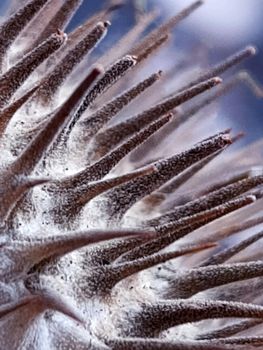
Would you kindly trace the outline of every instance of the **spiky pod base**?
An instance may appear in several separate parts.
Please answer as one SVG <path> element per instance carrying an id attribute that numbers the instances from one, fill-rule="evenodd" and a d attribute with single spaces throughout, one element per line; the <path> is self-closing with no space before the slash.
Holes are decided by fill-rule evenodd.
<path id="1" fill-rule="evenodd" d="M 120 6 L 113 2 L 66 36 L 63 31 L 81 4 L 82 0 L 27 0 L 14 2 L 10 17 L 0 26 L 0 148 L 1 169 L 0 242 L 0 350 L 48 350 L 83 349 L 97 350 L 216 349 L 263 348 L 263 339 L 260 335 L 263 312 L 261 291 L 263 268 L 260 240 L 263 234 L 258 228 L 263 222 L 261 204 L 263 177 L 260 168 L 252 168 L 261 164 L 260 141 L 248 149 L 232 150 L 231 144 L 239 139 L 241 135 L 231 136 L 230 130 L 218 131 L 213 118 L 204 108 L 239 84 L 245 82 L 260 96 L 262 91 L 247 74 L 237 74 L 225 83 L 217 76 L 256 53 L 253 47 L 247 47 L 208 70 L 203 71 L 191 81 L 171 89 L 176 70 L 181 65 L 182 72 L 191 70 L 191 63 L 187 59 L 164 72 L 143 73 L 158 53 L 168 42 L 174 27 L 203 4 L 197 1 L 145 36 L 145 29 L 157 18 L 155 12 L 139 16 L 136 25 L 95 62 L 92 51 L 108 32 L 111 18 Z M 242 231 L 249 229 L 249 237 L 243 240 Z M 206 92 L 208 97 L 197 96 Z"/>

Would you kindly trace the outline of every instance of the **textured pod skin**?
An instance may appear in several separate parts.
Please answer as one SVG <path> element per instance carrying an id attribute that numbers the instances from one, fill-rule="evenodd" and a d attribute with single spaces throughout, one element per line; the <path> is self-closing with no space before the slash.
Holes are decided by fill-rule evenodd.
<path id="1" fill-rule="evenodd" d="M 217 76 L 255 53 L 255 49 L 249 46 L 194 78 L 191 82 L 185 81 L 176 89 L 166 89 L 173 80 L 173 70 L 152 72 L 147 75 L 143 70 L 168 42 L 175 26 L 203 4 L 198 0 L 143 38 L 142 34 L 156 17 L 154 12 L 140 17 L 134 27 L 94 64 L 87 66 L 93 60 L 86 58 L 110 30 L 109 21 L 120 6 L 113 3 L 67 35 L 62 32 L 83 1 L 77 0 L 53 1 L 29 0 L 12 4 L 11 14 L 0 27 L 0 60 L 2 72 L 0 79 L 0 195 L 0 350 L 63 350 L 67 349 L 90 350 L 154 350 L 159 349 L 202 350 L 263 348 L 263 340 L 260 335 L 263 312 L 261 291 L 263 271 L 262 255 L 259 242 L 262 237 L 260 226 L 263 222 L 261 204 L 263 177 L 261 170 L 260 142 L 247 149 L 231 152 L 231 144 L 239 139 L 240 135 L 232 136 L 230 130 L 212 130 L 208 118 L 199 119 L 205 107 L 240 83 L 246 82 L 259 94 L 260 88 L 245 74 L 236 75 L 225 83 Z M 247 239 L 243 239 L 241 232 L 252 228 Z M 225 240 L 235 234 L 235 244 Z M 183 104 L 193 99 L 189 108 Z"/>

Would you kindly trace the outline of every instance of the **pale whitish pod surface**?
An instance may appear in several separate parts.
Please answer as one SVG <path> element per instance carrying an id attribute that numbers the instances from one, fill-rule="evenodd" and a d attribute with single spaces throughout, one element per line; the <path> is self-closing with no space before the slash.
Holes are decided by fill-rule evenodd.
<path id="1" fill-rule="evenodd" d="M 261 326 L 263 317 L 261 301 L 263 265 L 261 248 L 262 232 L 258 226 L 262 224 L 262 171 L 261 140 L 253 148 L 253 162 L 248 148 L 231 156 L 232 143 L 237 143 L 241 135 L 209 121 L 210 114 L 199 119 L 204 107 L 211 104 L 240 83 L 246 83 L 260 97 L 260 86 L 243 73 L 225 81 L 217 76 L 255 54 L 253 47 L 249 46 L 219 63 L 191 81 L 186 76 L 177 91 L 170 89 L 176 77 L 172 73 L 166 74 L 166 59 L 158 60 L 158 52 L 165 56 L 165 47 L 180 23 L 203 5 L 203 1 L 196 1 L 157 27 L 155 11 L 142 16 L 114 47 L 113 31 L 107 20 L 115 21 L 113 14 L 121 10 L 121 2 L 112 1 L 98 13 L 86 19 L 83 25 L 66 34 L 62 33 L 81 4 L 81 0 L 53 1 L 29 0 L 11 8 L 0 29 L 0 63 L 6 60 L 10 65 L 0 77 L 0 147 L 1 151 L 0 184 L 0 350 L 128 350 L 193 350 L 246 349 L 254 345 L 262 348 Z M 113 44 L 99 47 L 92 53 L 106 33 Z M 183 186 L 194 189 L 182 196 Z M 240 239 L 239 231 L 245 231 L 249 237 Z M 192 99 L 198 100 L 186 108 L 181 104 L 192 103 Z M 251 332 L 241 336 L 237 332 Z"/>

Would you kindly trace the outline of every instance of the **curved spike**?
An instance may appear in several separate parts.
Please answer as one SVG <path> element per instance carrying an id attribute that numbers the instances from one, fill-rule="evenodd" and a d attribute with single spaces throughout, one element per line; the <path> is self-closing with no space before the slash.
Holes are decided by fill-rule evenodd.
<path id="1" fill-rule="evenodd" d="M 262 173 L 262 171 L 258 172 L 253 171 L 253 169 L 250 169 L 250 170 L 239 173 L 234 175 L 230 177 L 225 180 L 219 181 L 209 186 L 209 187 L 202 191 L 200 195 L 202 196 L 207 194 L 218 190 L 224 188 L 229 185 L 237 182 L 241 180 L 242 180 L 250 178 L 255 175 L 261 175 Z"/>
<path id="2" fill-rule="evenodd" d="M 214 159 L 223 151 L 219 150 L 221 151 L 216 152 L 210 156 L 201 160 L 195 164 L 185 170 L 185 171 L 178 175 L 173 179 L 158 190 L 159 192 L 167 194 L 171 194 L 190 179 L 194 175 L 201 170 Z"/>
<path id="3" fill-rule="evenodd" d="M 56 53 L 56 57 L 58 60 L 62 58 L 81 40 L 82 40 L 85 35 L 99 22 L 104 22 L 109 20 L 109 16 L 113 10 L 114 12 L 115 10 L 112 6 L 112 11 L 110 8 L 100 11 L 96 13 L 92 16 L 88 18 L 85 22 L 69 33 L 68 38 L 67 45 L 66 45 L 60 50 Z"/>
<path id="4" fill-rule="evenodd" d="M 257 233 L 235 245 L 233 247 L 227 248 L 224 250 L 212 256 L 204 261 L 200 264 L 199 263 L 199 267 L 204 267 L 210 265 L 215 265 L 224 263 L 226 261 L 250 245 L 263 238 L 263 231 L 262 231 L 258 233 Z"/>
<path id="5" fill-rule="evenodd" d="M 94 28 L 91 32 L 90 32 L 71 50 L 68 53 L 43 80 L 40 87 L 37 92 L 37 97 L 40 98 L 43 103 L 49 103 L 56 93 L 59 88 L 77 65 L 84 57 L 85 55 L 89 54 L 102 39 L 107 33 L 108 22 L 99 22 Z"/>
<path id="6" fill-rule="evenodd" d="M 174 291 L 177 296 L 183 298 L 188 298 L 193 295 L 204 290 L 224 285 L 230 283 L 244 280 L 256 277 L 260 277 L 263 276 L 263 263 L 259 261 L 253 262 L 220 265 L 212 265 L 204 267 L 197 268 L 185 271 L 182 275 L 176 277 L 171 283 L 171 288 L 174 288 Z"/>
<path id="7" fill-rule="evenodd" d="M 96 13 L 92 16 L 88 18 L 85 22 L 72 31 L 69 35 L 69 41 L 71 45 L 72 41 L 74 43 L 78 42 L 95 24 L 101 21 L 103 22 L 109 20 L 109 16 L 115 11 L 119 9 L 122 5 L 123 4 L 118 4 L 114 5 L 110 4 L 106 8 Z"/>
<path id="8" fill-rule="evenodd" d="M 149 339 L 141 338 L 128 338 L 124 338 L 106 339 L 105 341 L 108 346 L 113 350 L 128 350 L 126 349 L 133 350 L 226 350 L 226 348 L 216 344 L 211 345 L 206 343 L 193 341 L 175 341 L 163 340 L 152 338 L 153 339 L 147 338 Z"/>
<path id="9" fill-rule="evenodd" d="M 198 252 L 215 247 L 214 243 L 209 243 L 205 244 L 195 245 L 179 248 L 173 251 L 165 253 L 160 253 L 141 258 L 140 259 L 121 263 L 116 262 L 113 266 L 109 268 L 110 273 L 114 274 L 115 280 L 111 282 L 115 284 L 111 286 L 111 288 L 118 282 L 134 274 L 147 269 L 168 261 L 185 255 L 194 253 Z M 109 287 L 108 283 L 106 287 Z"/>
<path id="10" fill-rule="evenodd" d="M 39 46 L 30 52 L 15 65 L 11 68 L 4 74 L 0 78 L 0 108 L 3 108 L 9 101 L 12 96 L 17 90 L 24 82 L 35 69 L 48 57 L 61 47 L 65 41 L 66 37 L 64 33 L 59 31 L 55 34 L 54 34 Z"/>
<path id="11" fill-rule="evenodd" d="M 217 91 L 209 96 L 204 98 L 200 101 L 195 104 L 191 107 L 181 112 L 178 112 L 177 119 L 174 121 L 173 126 L 175 130 L 177 128 L 194 116 L 200 111 L 204 108 L 208 106 L 219 98 L 225 95 L 234 88 L 237 87 L 240 82 L 239 78 L 235 76 L 234 78 L 218 87 Z"/>
<path id="12" fill-rule="evenodd" d="M 155 163 L 154 164 L 158 171 L 151 175 L 145 176 L 127 184 L 119 187 L 112 191 L 108 194 L 110 206 L 107 209 L 108 215 L 112 218 L 121 218 L 129 208 L 139 200 L 156 190 L 170 179 L 195 163 L 219 150 L 224 148 L 232 142 L 229 134 L 224 134 L 215 137 L 210 140 L 199 143 L 192 148 L 186 151 L 171 157 L 167 159 L 161 160 Z"/>
<path id="13" fill-rule="evenodd" d="M 68 32 L 68 37 L 67 44 L 65 45 L 57 52 L 56 53 L 55 57 L 57 62 L 63 59 L 84 37 L 87 33 L 91 31 L 94 26 L 99 22 L 103 22 L 107 21 L 105 11 L 103 12 L 101 11 L 100 13 L 96 14 L 93 16 L 88 18 L 88 20 L 69 33 Z M 53 62 L 50 62 L 51 65 L 53 65 Z"/>
<path id="14" fill-rule="evenodd" d="M 263 87 L 253 78 L 249 72 L 246 71 L 242 71 L 238 73 L 238 75 L 239 79 L 248 86 L 249 89 L 254 93 L 256 97 L 261 98 L 263 98 Z"/>
<path id="15" fill-rule="evenodd" d="M 249 196 L 245 197 L 242 197 L 212 209 L 207 212 L 201 212 L 198 221 L 198 213 L 196 216 L 195 220 L 192 224 L 183 226 L 176 229 L 177 223 L 163 226 L 165 227 L 160 227 L 158 233 L 159 237 L 136 248 L 132 250 L 123 256 L 123 259 L 127 260 L 134 259 L 147 255 L 152 254 L 164 248 L 172 243 L 177 240 L 205 225 L 223 216 L 252 203 L 254 199 Z"/>
<path id="16" fill-rule="evenodd" d="M 23 7 L 15 13 L 5 22 L 1 25 L 0 30 L 0 67 L 2 66 L 3 60 L 7 50 L 19 35 L 20 33 L 36 14 L 49 0 L 31 0 Z"/>
<path id="17" fill-rule="evenodd" d="M 207 71 L 203 73 L 197 78 L 192 81 L 188 84 L 180 89 L 179 91 L 182 91 L 195 85 L 212 77 L 216 75 L 220 75 L 225 72 L 229 69 L 240 63 L 244 60 L 256 54 L 256 48 L 252 46 L 247 46 L 249 47 L 246 47 L 240 51 L 234 54 L 218 64 Z"/>
<path id="18" fill-rule="evenodd" d="M 155 42 L 159 40 L 160 38 L 161 37 L 169 33 L 177 24 L 188 16 L 203 4 L 203 0 L 199 0 L 194 2 L 189 6 L 184 9 L 178 14 L 170 19 L 168 21 L 151 32 L 133 49 L 132 54 L 137 55 L 139 56 L 142 51 L 147 47 L 151 45 Z"/>
<path id="19" fill-rule="evenodd" d="M 176 111 L 176 118 L 172 122 L 169 128 L 165 128 L 161 135 L 159 135 L 161 141 L 165 138 L 180 126 L 195 116 L 198 112 L 212 103 L 216 100 L 223 96 L 236 87 L 242 82 L 242 80 L 237 73 L 231 80 L 225 83 L 218 87 L 216 92 L 201 100 L 200 102 L 194 103 L 192 107 L 188 108 L 183 111 Z M 144 153 L 149 151 L 144 149 Z M 140 155 L 136 154 L 137 158 Z M 174 95 L 168 96 L 170 97 Z"/>
<path id="20" fill-rule="evenodd" d="M 256 197 L 251 195 L 246 196 L 242 196 L 218 206 L 198 213 L 191 216 L 187 216 L 180 219 L 162 224 L 156 225 L 155 228 L 159 235 L 163 235 L 176 230 L 184 226 L 193 224 L 196 222 L 204 220 L 211 218 L 218 217 L 225 215 L 235 210 L 242 208 L 247 205 L 254 203 L 256 201 Z"/>
<path id="21" fill-rule="evenodd" d="M 64 30 L 67 25 L 70 21 L 74 14 L 80 6 L 83 1 L 84 0 L 65 0 L 64 2 L 52 19 L 50 20 L 48 24 L 44 29 L 39 35 L 35 44 L 33 45 L 37 45 L 43 41 L 53 33 L 58 28 Z"/>
<path id="22" fill-rule="evenodd" d="M 141 244 L 146 240 L 140 237 L 135 238 L 122 240 L 113 241 L 107 244 L 99 245 L 101 246 L 96 246 L 92 249 L 90 251 L 89 257 L 88 259 L 90 264 L 94 266 L 95 265 L 100 265 L 104 263 L 104 262 L 111 263 L 112 263 L 123 254 Z M 154 231 L 149 231 L 152 232 L 154 235 Z"/>
<path id="23" fill-rule="evenodd" d="M 96 196 L 113 188 L 128 182 L 134 180 L 139 177 L 148 175 L 153 173 L 157 171 L 156 170 L 155 166 L 152 165 L 145 167 L 129 173 L 119 176 L 114 177 L 107 180 L 100 181 L 92 183 L 89 184 L 86 189 L 86 195 L 84 190 L 83 188 L 82 196 L 80 200 L 80 202 L 86 203 L 90 200 Z"/>
<path id="24" fill-rule="evenodd" d="M 263 285 L 262 278 L 257 278 L 247 281 L 248 280 L 243 280 L 228 284 L 222 284 L 224 285 L 205 291 L 206 295 L 209 295 L 209 299 L 213 299 L 216 295 L 216 299 L 219 300 L 237 301 L 250 302 L 253 300 L 253 302 L 257 300 L 261 300 L 260 292 Z M 250 287 L 252 282 L 253 288 Z M 202 296 L 205 293 L 201 293 Z"/>
<path id="25" fill-rule="evenodd" d="M 166 224 L 161 224 L 157 226 L 154 226 L 154 228 L 158 234 L 158 237 L 162 237 L 166 234 L 176 231 L 178 231 L 182 228 L 186 227 L 187 226 L 193 226 L 197 223 L 210 221 L 214 217 L 218 218 L 218 215 L 224 215 L 224 213 L 228 213 L 229 212 L 227 206 L 225 206 L 225 204 L 218 208 L 205 211 L 199 213 L 191 216 L 188 216 L 173 222 L 169 222 Z M 252 202 L 245 200 L 245 205 Z M 232 209 L 232 203 L 230 203 L 231 207 Z M 243 205 L 243 201 L 242 201 L 242 207 Z M 225 211 L 225 208 L 228 210 Z M 236 210 L 236 206 L 235 204 L 235 208 Z M 223 208 L 223 212 L 221 211 Z"/>
<path id="26" fill-rule="evenodd" d="M 99 195 L 111 189 L 134 180 L 135 179 L 142 176 L 148 175 L 155 172 L 156 168 L 152 165 L 124 175 L 88 184 L 88 185 L 83 188 L 79 191 L 74 192 L 67 194 L 68 198 L 67 198 L 66 202 L 64 197 L 63 207 L 58 200 L 58 204 L 52 211 L 53 215 L 58 222 L 65 223 L 65 217 L 67 223 L 70 216 L 71 217 L 76 217 L 80 213 L 83 208 L 90 200 Z M 59 193 L 55 182 L 55 186 L 51 186 L 47 189 L 50 192 L 56 191 L 58 195 Z M 60 194 L 64 195 L 63 188 L 60 192 Z"/>
<path id="27" fill-rule="evenodd" d="M 174 207 L 173 201 L 172 199 L 172 203 L 169 199 L 174 197 L 174 192 L 181 186 L 189 180 L 193 176 L 201 170 L 222 152 L 222 150 L 216 152 L 210 156 L 196 163 L 178 175 L 173 178 L 166 184 L 162 186 L 155 192 L 154 192 L 143 200 L 145 205 L 150 209 L 157 207 L 159 212 L 166 212 L 171 209 L 171 206 Z M 170 123 L 172 125 L 173 123 L 173 119 Z M 178 200 L 176 195 L 176 200 Z"/>
<path id="28" fill-rule="evenodd" d="M 90 116 L 89 116 L 81 121 L 81 125 L 85 126 L 85 131 L 84 138 L 85 142 L 89 142 L 92 137 L 113 117 L 122 110 L 122 109 L 155 83 L 159 80 L 161 76 L 161 72 L 153 74 L 149 77 L 137 84 L 133 87 L 119 96 L 115 98 Z"/>
<path id="29" fill-rule="evenodd" d="M 41 239 L 31 240 L 29 244 L 21 242 L 15 245 L 19 250 L 19 246 L 21 246 L 21 251 L 25 250 L 31 260 L 30 264 L 32 264 L 32 261 L 36 264 L 44 260 L 51 258 L 58 258 L 75 250 L 83 247 L 89 245 L 118 238 L 128 238 L 137 237 L 144 240 L 154 236 L 154 232 L 144 231 L 140 230 L 122 229 L 118 229 L 114 230 L 92 230 L 80 232 L 74 232 L 70 234 L 64 235 L 59 235 L 55 237 L 52 236 Z"/>
<path id="30" fill-rule="evenodd" d="M 68 99 L 55 113 L 46 124 L 44 127 L 31 142 L 11 167 L 12 171 L 18 173 L 29 174 L 35 167 L 44 154 L 47 149 L 54 140 L 58 132 L 63 125 L 69 117 L 71 111 L 75 109 L 84 93 L 91 85 L 99 75 L 102 71 L 97 67 L 95 67 L 84 80 Z"/>
<path id="31" fill-rule="evenodd" d="M 128 331 L 130 336 L 144 336 L 149 337 L 154 336 L 162 331 L 172 327 L 190 322 L 197 322 L 202 320 L 220 318 L 263 318 L 263 307 L 258 305 L 237 302 L 217 301 L 212 301 L 208 300 L 204 301 L 192 300 L 181 300 L 179 299 L 175 301 L 160 302 L 153 304 L 143 304 L 141 311 L 134 315 L 133 320 L 133 325 L 130 326 Z"/>
<path id="32" fill-rule="evenodd" d="M 0 136 L 4 133 L 9 122 L 16 112 L 26 103 L 39 87 L 38 85 L 27 92 L 22 96 L 0 111 Z"/>
<path id="33" fill-rule="evenodd" d="M 169 115 L 152 124 L 147 128 L 138 133 L 133 137 L 128 140 L 100 160 L 79 173 L 69 178 L 64 180 L 58 184 L 59 187 L 65 189 L 65 188 L 74 189 L 80 188 L 84 185 L 88 186 L 89 182 L 99 180 L 109 173 L 119 162 L 123 158 L 134 149 L 146 140 L 164 125 L 170 121 L 172 115 Z"/>
<path id="34" fill-rule="evenodd" d="M 176 118 L 173 119 L 169 128 L 165 128 L 163 133 L 160 136 L 159 134 L 160 142 L 180 126 L 187 121 L 202 109 L 211 103 L 217 98 L 226 93 L 238 84 L 239 80 L 237 79 L 232 79 L 236 81 L 234 82 L 230 82 L 226 84 L 222 87 L 222 89 L 219 88 L 216 93 L 206 98 L 195 104 L 190 108 L 183 111 L 177 111 L 176 109 Z M 238 140 L 238 138 L 234 136 L 233 141 L 233 142 Z M 148 149 L 145 150 L 145 151 L 147 155 Z M 139 155 L 136 154 L 137 158 Z"/>
<path id="35" fill-rule="evenodd" d="M 105 66 L 112 64 L 113 61 L 119 58 L 129 51 L 133 44 L 147 28 L 157 17 L 157 11 L 154 10 L 141 16 L 135 25 L 127 33 L 123 35 L 117 43 L 106 53 L 99 59 L 99 63 Z"/>
<path id="36" fill-rule="evenodd" d="M 241 83 L 245 83 L 254 94 L 259 98 L 263 98 L 263 91 L 261 87 L 254 81 L 250 74 L 246 72 L 242 71 L 234 75 L 234 77 L 220 87 L 218 89 L 216 93 L 208 97 L 195 105 L 189 109 L 183 112 L 179 119 L 179 123 L 175 126 L 179 126 L 182 123 L 186 121 L 192 116 L 197 113 L 203 108 L 207 106 L 213 102 L 217 99 L 226 94 Z"/>
<path id="37" fill-rule="evenodd" d="M 54 114 L 37 135 L 29 144 L 19 157 L 8 167 L 2 175 L 2 180 L 0 184 L 1 201 L 0 212 L 0 216 L 1 220 L 5 221 L 16 203 L 28 189 L 28 184 L 24 181 L 24 177 L 28 176 L 34 169 L 54 139 L 58 131 L 67 119 L 71 110 L 75 108 L 84 92 L 101 72 L 98 68 L 94 68 L 88 76 L 80 85 L 71 96 Z"/>
<path id="38" fill-rule="evenodd" d="M 243 194 L 244 193 L 258 186 L 263 184 L 263 177 L 262 175 L 256 176 L 236 182 L 216 191 L 204 196 L 194 200 L 184 205 L 178 207 L 174 210 L 167 213 L 159 217 L 152 220 L 147 221 L 147 225 L 158 225 L 160 222 L 160 220 L 164 223 L 177 220 L 185 216 L 194 215 L 194 214 L 204 210 L 207 210 L 223 203 Z"/>
<path id="39" fill-rule="evenodd" d="M 102 156 L 112 148 L 126 138 L 139 130 L 163 115 L 172 111 L 176 107 L 183 103 L 204 92 L 221 83 L 221 79 L 216 77 L 209 80 L 173 96 L 170 98 L 150 108 L 135 116 L 130 118 L 123 122 L 111 127 L 100 133 L 96 136 L 95 140 L 94 153 L 99 149 L 100 151 L 99 155 Z"/>
<path id="40" fill-rule="evenodd" d="M 237 233 L 248 229 L 254 227 L 263 223 L 263 215 L 262 217 L 258 217 L 246 220 L 246 221 L 236 224 L 233 225 L 229 227 L 225 227 L 223 228 L 219 231 L 213 232 L 210 236 L 212 240 L 217 240 L 226 238 Z"/>
<path id="41" fill-rule="evenodd" d="M 155 42 L 151 43 L 151 45 L 147 46 L 141 50 L 142 51 L 138 54 L 137 59 L 138 63 L 140 63 L 145 60 L 149 57 L 156 53 L 157 49 L 158 50 L 165 44 L 169 41 L 170 37 L 167 33 L 156 40 Z"/>
<path id="42" fill-rule="evenodd" d="M 12 268 L 5 271 L 1 271 L 1 278 L 7 281 L 13 280 L 27 275 L 31 275 L 37 272 L 39 273 L 47 266 L 57 259 L 78 249 L 98 243 L 116 239 L 117 238 L 122 238 L 122 239 L 146 241 L 154 237 L 155 233 L 150 231 L 135 230 L 127 229 L 117 229 L 115 230 L 92 230 L 80 232 L 73 232 L 66 235 L 59 235 L 55 237 L 50 236 L 31 240 L 32 241 L 21 241 L 10 243 L 5 243 L 6 250 L 18 252 L 16 258 L 17 267 Z"/>
<path id="43" fill-rule="evenodd" d="M 242 321 L 232 324 L 226 326 L 207 333 L 205 333 L 198 335 L 197 339 L 200 340 L 211 340 L 219 338 L 224 338 L 232 336 L 240 332 L 242 332 L 248 330 L 248 329 L 256 326 L 262 324 L 263 320 L 259 319 L 250 319 L 248 320 Z"/>
<path id="44" fill-rule="evenodd" d="M 176 251 L 160 254 L 153 255 L 148 257 L 136 260 L 136 261 L 120 263 L 117 261 L 109 265 L 107 260 L 106 265 L 104 261 L 97 266 L 86 276 L 86 280 L 89 281 L 87 288 L 89 294 L 86 296 L 99 295 L 105 296 L 110 293 L 112 289 L 117 283 L 130 276 L 137 273 L 167 261 L 183 255 L 200 251 L 204 249 L 211 248 L 212 244 L 206 244 L 202 245 L 180 248 Z"/>
<path id="45" fill-rule="evenodd" d="M 116 82 L 130 69 L 136 64 L 136 57 L 127 55 L 112 65 L 98 81 L 94 86 L 89 92 L 76 112 L 70 122 L 67 128 L 66 135 L 69 135 L 76 123 L 82 115 L 91 105 L 95 100 L 97 98 L 101 95 L 106 91 Z"/>
<path id="46" fill-rule="evenodd" d="M 217 136 L 221 136 L 227 134 L 228 134 L 232 131 L 231 128 L 228 128 L 222 131 L 220 131 L 214 135 L 211 136 L 211 135 L 203 140 L 201 141 L 208 141 Z M 233 137 L 232 139 L 232 144 L 233 142 Z"/>
<path id="47" fill-rule="evenodd" d="M 87 189 L 89 193 L 87 198 L 83 200 L 85 201 L 90 200 L 96 196 L 113 188 L 134 180 L 139 177 L 148 175 L 156 172 L 156 167 L 153 165 L 149 165 L 151 166 L 144 167 L 135 171 L 119 176 L 110 179 L 89 184 L 88 188 Z"/>

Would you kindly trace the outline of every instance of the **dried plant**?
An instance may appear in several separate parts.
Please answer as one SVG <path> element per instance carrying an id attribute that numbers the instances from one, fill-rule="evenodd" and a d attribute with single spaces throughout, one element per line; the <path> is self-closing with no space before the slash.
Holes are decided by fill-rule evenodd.
<path id="1" fill-rule="evenodd" d="M 253 47 L 246 48 L 206 71 L 202 71 L 189 82 L 186 76 L 179 88 L 171 88 L 176 69 L 181 65 L 181 72 L 190 71 L 192 62 L 186 59 L 166 72 L 157 72 L 144 76 L 149 63 L 167 43 L 175 26 L 203 4 L 197 1 L 148 34 L 142 35 L 157 16 L 155 12 L 140 16 L 135 26 L 94 63 L 94 54 L 85 59 L 108 32 L 111 18 L 120 5 L 113 3 L 67 35 L 62 32 L 81 4 L 82 0 L 29 0 L 15 5 L 0 29 L 0 60 L 2 72 L 0 79 L 0 132 L 1 162 L 0 191 L 1 195 L 0 218 L 1 225 L 0 248 L 1 259 L 0 304 L 0 348 L 4 350 L 89 349 L 139 350 L 172 349 L 248 349 L 256 346 L 263 349 L 263 337 L 259 335 L 263 317 L 262 294 L 263 266 L 260 241 L 263 235 L 259 225 L 263 223 L 261 204 L 263 177 L 260 166 L 262 142 L 232 150 L 232 143 L 238 141 L 241 135 L 231 136 L 231 130 L 218 131 L 211 109 L 202 110 L 238 84 L 245 82 L 260 96 L 261 90 L 247 73 L 239 73 L 225 83 L 217 76 L 256 53 Z M 241 232 L 249 229 L 249 237 L 242 238 Z M 197 97 L 206 92 L 206 97 Z"/>

